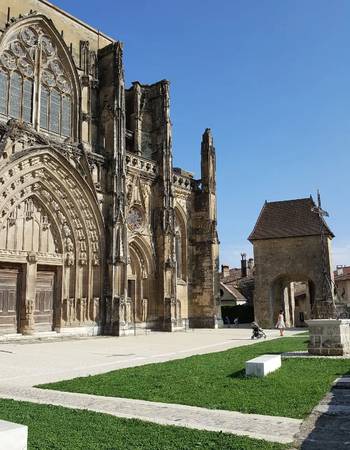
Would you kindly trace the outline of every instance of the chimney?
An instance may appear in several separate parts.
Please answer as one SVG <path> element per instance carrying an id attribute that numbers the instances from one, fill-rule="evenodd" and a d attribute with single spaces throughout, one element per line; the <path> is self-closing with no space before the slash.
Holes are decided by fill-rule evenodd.
<path id="1" fill-rule="evenodd" d="M 343 267 L 342 265 L 337 265 L 336 272 L 337 272 L 337 276 L 339 276 L 343 275 L 344 272 Z"/>
<path id="2" fill-rule="evenodd" d="M 251 275 L 253 271 L 254 267 L 254 260 L 253 258 L 249 258 L 248 263 L 248 269 L 249 269 L 248 273 Z"/>
<path id="3" fill-rule="evenodd" d="M 247 264 L 246 255 L 245 253 L 241 253 L 241 277 L 243 278 L 247 277 Z"/>
<path id="4" fill-rule="evenodd" d="M 229 270 L 229 266 L 227 265 L 222 265 L 221 268 L 221 272 L 222 278 L 228 277 L 230 273 Z"/>

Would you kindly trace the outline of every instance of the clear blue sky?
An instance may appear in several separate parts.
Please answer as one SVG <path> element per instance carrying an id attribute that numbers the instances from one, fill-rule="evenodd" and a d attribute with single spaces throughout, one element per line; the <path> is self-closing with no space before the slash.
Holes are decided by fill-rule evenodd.
<path id="1" fill-rule="evenodd" d="M 252 255 L 252 248 L 247 239 L 265 199 L 269 201 L 306 197 L 320 189 L 324 208 L 332 215 L 328 221 L 336 237 L 333 242 L 335 264 L 350 264 L 350 46 L 350 2 L 345 0 L 175 0 L 136 0 L 129 2 L 110 0 L 88 0 L 82 1 L 55 0 L 55 4 L 116 39 L 124 42 L 125 73 L 127 85 L 136 80 L 148 84 L 164 78 L 171 80 L 171 113 L 173 125 L 174 164 L 194 172 L 199 178 L 201 134 L 207 126 L 212 129 L 217 153 L 218 214 L 222 262 L 238 265 L 241 250 Z"/>

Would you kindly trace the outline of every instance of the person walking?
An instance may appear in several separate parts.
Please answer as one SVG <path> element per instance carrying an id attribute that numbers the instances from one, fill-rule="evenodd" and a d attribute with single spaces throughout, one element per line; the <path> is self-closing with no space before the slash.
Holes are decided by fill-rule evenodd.
<path id="1" fill-rule="evenodd" d="M 285 324 L 283 310 L 280 310 L 279 312 L 278 319 L 276 324 L 276 328 L 278 328 L 280 332 L 280 336 L 282 336 L 284 335 L 284 331 L 286 327 Z"/>

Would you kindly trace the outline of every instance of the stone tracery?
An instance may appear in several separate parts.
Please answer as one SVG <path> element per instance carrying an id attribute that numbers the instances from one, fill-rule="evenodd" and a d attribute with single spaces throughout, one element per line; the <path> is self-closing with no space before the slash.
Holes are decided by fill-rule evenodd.
<path id="1" fill-rule="evenodd" d="M 8 32 L 4 37 L 1 44 L 0 67 L 0 96 L 3 100 L 0 112 L 11 117 L 19 118 L 31 124 L 36 116 L 37 126 L 63 136 L 71 136 L 74 117 L 74 107 L 76 95 L 72 85 L 73 79 L 64 64 L 65 59 L 59 50 L 58 46 L 50 36 L 44 26 L 37 21 Z M 40 111 L 36 110 L 33 100 L 33 88 L 41 94 Z M 11 98 L 16 98 L 16 105 L 11 104 Z"/>

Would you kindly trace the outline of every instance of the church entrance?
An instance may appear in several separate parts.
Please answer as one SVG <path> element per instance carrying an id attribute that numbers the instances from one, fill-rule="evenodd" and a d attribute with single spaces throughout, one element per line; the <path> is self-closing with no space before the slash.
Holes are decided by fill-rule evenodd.
<path id="1" fill-rule="evenodd" d="M 53 318 L 55 294 L 55 272 L 46 270 L 38 270 L 36 280 L 36 289 L 35 304 L 34 315 L 35 331 L 52 331 L 53 327 Z"/>
<path id="2" fill-rule="evenodd" d="M 130 313 L 125 318 L 125 322 L 131 322 L 141 327 L 151 327 L 155 326 L 155 320 L 156 314 L 154 302 L 151 301 L 153 280 L 152 275 L 152 268 L 146 244 L 133 241 L 129 244 L 130 258 L 130 263 L 128 266 L 128 279 L 127 292 L 128 300 L 130 303 Z"/>
<path id="3" fill-rule="evenodd" d="M 33 151 L 29 150 L 0 169 L 0 178 L 6 180 L 1 184 L 0 207 L 0 272 L 0 334 L 19 333 L 27 335 L 55 330 L 59 332 L 64 328 L 88 327 L 94 331 L 101 325 L 100 310 L 100 302 L 102 297 L 103 233 L 101 217 L 96 201 L 80 174 L 54 149 L 44 147 Z"/>
<path id="4" fill-rule="evenodd" d="M 8 334 L 17 333 L 18 327 L 19 295 L 19 287 L 18 285 L 20 277 L 19 269 L 13 268 L 0 268 L 0 334 Z"/>

